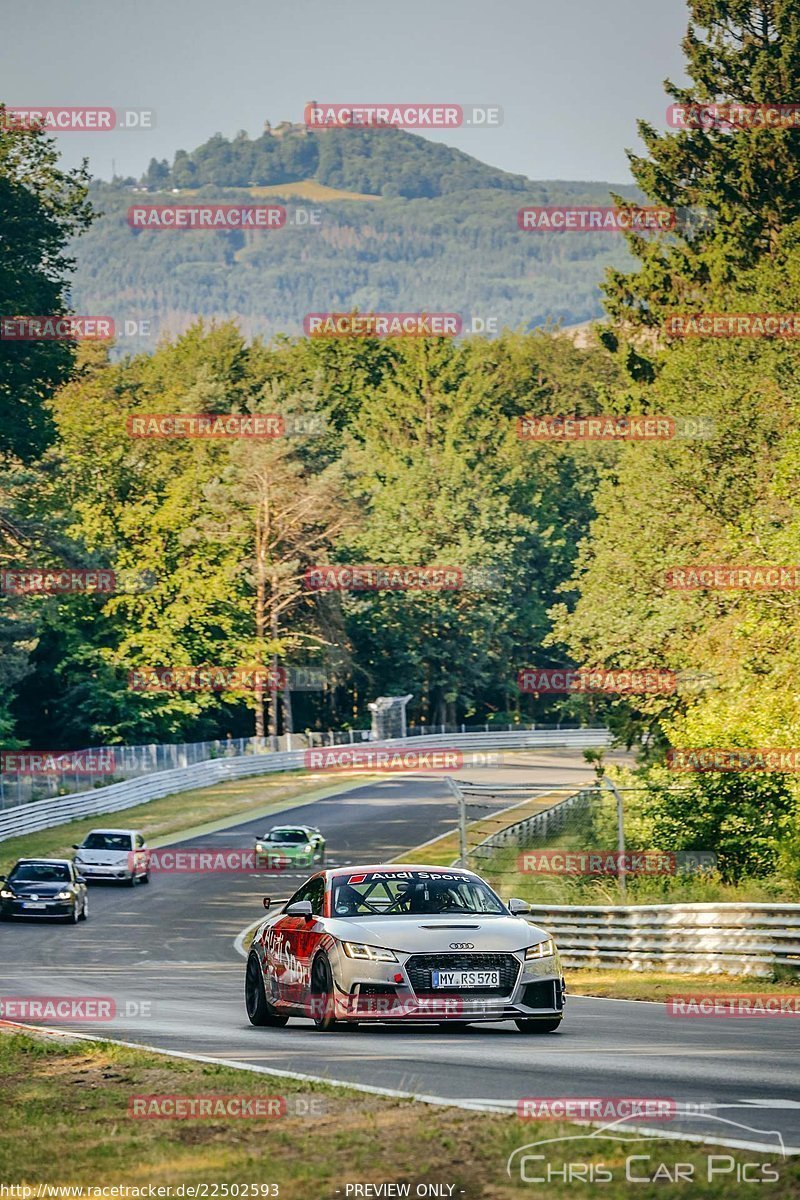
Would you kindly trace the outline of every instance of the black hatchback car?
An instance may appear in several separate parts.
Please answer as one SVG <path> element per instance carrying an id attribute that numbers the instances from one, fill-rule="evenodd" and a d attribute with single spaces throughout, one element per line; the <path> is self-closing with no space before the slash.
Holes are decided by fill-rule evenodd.
<path id="1" fill-rule="evenodd" d="M 60 917 L 72 924 L 88 917 L 88 891 L 85 879 L 76 872 L 74 865 L 70 860 L 54 859 L 19 859 L 8 876 L 0 876 L 0 917 L 6 919 L 17 916 L 32 917 Z"/>

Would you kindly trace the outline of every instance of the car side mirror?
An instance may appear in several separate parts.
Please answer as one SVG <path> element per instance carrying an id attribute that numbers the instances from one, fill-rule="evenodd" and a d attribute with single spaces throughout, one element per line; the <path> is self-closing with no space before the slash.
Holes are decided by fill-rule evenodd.
<path id="1" fill-rule="evenodd" d="M 530 912 L 530 903 L 520 898 L 511 898 L 508 902 L 508 907 L 510 912 L 515 915 L 527 912 Z"/>
<path id="2" fill-rule="evenodd" d="M 85 877 L 78 875 L 80 876 L 76 876 L 76 882 L 79 884 L 86 884 L 87 881 Z"/>
<path id="3" fill-rule="evenodd" d="M 76 850 L 81 849 L 81 846 L 78 844 L 74 844 L 73 843 L 72 848 Z"/>
<path id="4" fill-rule="evenodd" d="M 271 897 L 267 896 L 262 899 L 263 908 L 268 911 L 271 906 Z"/>
<path id="5" fill-rule="evenodd" d="M 306 900 L 296 902 L 288 906 L 285 911 L 286 915 L 293 916 L 301 916 L 308 920 L 313 920 L 312 905 L 310 901 Z"/>

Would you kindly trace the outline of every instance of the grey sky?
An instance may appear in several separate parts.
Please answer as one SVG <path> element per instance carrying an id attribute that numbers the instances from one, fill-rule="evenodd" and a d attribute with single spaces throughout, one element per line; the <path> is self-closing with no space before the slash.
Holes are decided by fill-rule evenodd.
<path id="1" fill-rule="evenodd" d="M 156 130 L 60 134 L 59 143 L 67 166 L 87 155 L 94 174 L 110 178 L 112 158 L 119 174 L 140 176 L 152 156 L 171 160 L 176 148 L 192 149 L 212 134 L 259 133 L 265 119 L 301 121 L 305 101 L 437 101 L 502 105 L 505 120 L 501 128 L 453 130 L 433 135 L 491 164 L 535 178 L 598 179 L 625 182 L 629 179 L 624 147 L 637 148 L 636 118 L 644 117 L 663 128 L 666 103 L 661 84 L 666 76 L 683 79 L 680 43 L 688 21 L 685 0 L 405 0 L 401 5 L 383 0 L 178 0 L 37 0 L 32 8 L 0 0 L 0 98 L 9 105 L 108 106 L 156 110 Z"/>

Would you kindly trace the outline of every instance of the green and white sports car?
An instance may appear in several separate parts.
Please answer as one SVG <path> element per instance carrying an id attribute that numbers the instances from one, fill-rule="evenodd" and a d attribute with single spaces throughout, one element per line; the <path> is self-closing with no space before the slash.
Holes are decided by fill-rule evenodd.
<path id="1" fill-rule="evenodd" d="M 267 833 L 256 838 L 255 849 L 257 857 L 265 859 L 268 869 L 271 863 L 279 863 L 283 869 L 291 869 L 295 867 L 307 867 L 324 864 L 326 843 L 319 829 L 315 827 L 296 825 L 273 826 Z"/>

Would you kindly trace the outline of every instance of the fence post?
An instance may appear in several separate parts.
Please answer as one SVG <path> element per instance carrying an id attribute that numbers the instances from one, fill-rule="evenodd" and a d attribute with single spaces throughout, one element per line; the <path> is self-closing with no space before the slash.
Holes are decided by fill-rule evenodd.
<path id="1" fill-rule="evenodd" d="M 618 853 L 619 857 L 618 870 L 619 889 L 622 899 L 626 897 L 627 884 L 625 863 L 624 859 L 625 853 L 624 812 L 622 795 L 617 787 L 611 780 L 604 776 L 603 781 L 608 787 L 616 799 L 617 815 Z"/>
<path id="2" fill-rule="evenodd" d="M 447 783 L 450 789 L 456 796 L 458 803 L 459 854 L 459 865 L 464 868 L 468 866 L 467 857 L 466 808 L 465 797 L 455 781 L 452 777 L 447 777 Z"/>

